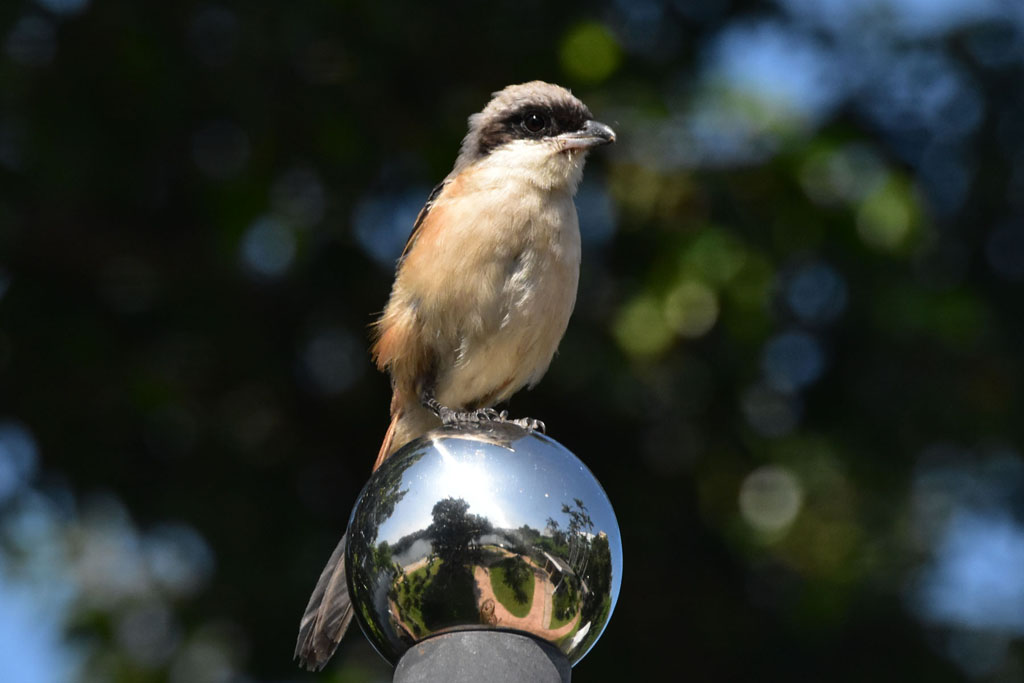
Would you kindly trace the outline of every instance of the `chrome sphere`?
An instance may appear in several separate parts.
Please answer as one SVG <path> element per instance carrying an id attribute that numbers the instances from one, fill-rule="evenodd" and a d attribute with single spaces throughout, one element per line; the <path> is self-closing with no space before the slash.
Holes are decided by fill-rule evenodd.
<path id="1" fill-rule="evenodd" d="M 435 430 L 405 446 L 374 473 L 358 499 L 349 524 L 346 558 L 350 593 L 361 629 L 381 655 L 394 664 L 410 646 L 430 636 L 450 631 L 492 629 L 524 632 L 555 645 L 574 665 L 586 654 L 603 631 L 615 607 L 621 584 L 622 556 L 619 529 L 612 507 L 600 484 L 578 458 L 554 440 L 507 423 L 488 423 L 469 429 L 448 427 Z"/>

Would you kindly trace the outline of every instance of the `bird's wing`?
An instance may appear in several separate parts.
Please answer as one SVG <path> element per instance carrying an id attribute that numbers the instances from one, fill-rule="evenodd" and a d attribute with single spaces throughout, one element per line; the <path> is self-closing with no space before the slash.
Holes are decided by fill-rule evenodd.
<path id="1" fill-rule="evenodd" d="M 434 203 L 449 183 L 450 178 L 446 178 L 435 187 L 428 197 L 425 204 L 419 212 L 415 221 L 411 232 L 406 242 L 399 260 L 399 265 L 402 262 L 413 247 L 420 234 L 421 229 Z"/>
<path id="2" fill-rule="evenodd" d="M 342 538 L 330 558 L 319 579 L 300 622 L 300 628 L 294 656 L 299 659 L 300 665 L 311 671 L 321 670 L 334 653 L 338 644 L 349 626 L 353 616 L 353 610 L 348 593 L 344 558 L 347 539 L 347 533 Z"/>

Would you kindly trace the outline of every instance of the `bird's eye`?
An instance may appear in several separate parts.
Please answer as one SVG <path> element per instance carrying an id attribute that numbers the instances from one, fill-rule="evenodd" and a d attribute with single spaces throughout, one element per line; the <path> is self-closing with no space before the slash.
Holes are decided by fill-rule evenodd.
<path id="1" fill-rule="evenodd" d="M 538 133 L 548 126 L 548 120 L 543 114 L 536 112 L 531 112 L 526 114 L 523 120 L 523 125 L 526 130 L 531 133 Z"/>

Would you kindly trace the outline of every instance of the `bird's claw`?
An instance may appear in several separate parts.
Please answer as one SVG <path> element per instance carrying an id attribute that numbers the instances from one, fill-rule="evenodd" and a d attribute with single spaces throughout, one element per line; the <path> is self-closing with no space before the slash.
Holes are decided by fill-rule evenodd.
<path id="1" fill-rule="evenodd" d="M 499 412 L 491 408 L 486 408 L 469 411 L 455 411 L 441 405 L 438 414 L 444 426 L 455 426 L 459 427 L 474 426 L 489 422 L 496 422 L 513 424 L 529 431 L 538 431 L 546 434 L 546 428 L 544 422 L 531 418 L 510 419 L 506 410 Z"/>
<path id="2" fill-rule="evenodd" d="M 510 419 L 507 410 L 503 410 L 498 415 L 498 421 L 516 425 L 528 431 L 538 431 L 546 434 L 546 427 L 543 421 L 527 417 L 524 418 Z"/>
<path id="3" fill-rule="evenodd" d="M 474 411 L 478 422 L 504 421 L 503 414 L 491 408 L 486 408 Z"/>
<path id="4" fill-rule="evenodd" d="M 490 408 L 480 409 L 469 411 L 454 411 L 446 407 L 442 406 L 438 412 L 438 414 L 444 426 L 461 426 L 478 425 L 485 422 L 502 421 L 501 414 Z"/>
<path id="5" fill-rule="evenodd" d="M 461 418 L 465 415 L 442 406 L 437 412 L 437 416 L 440 418 L 444 426 L 452 426 L 460 424 L 464 421 Z"/>
<path id="6" fill-rule="evenodd" d="M 526 417 L 528 418 L 522 418 L 510 420 L 503 420 L 521 427 L 528 431 L 538 431 L 543 434 L 546 434 L 546 427 L 543 421 L 536 419 Z"/>

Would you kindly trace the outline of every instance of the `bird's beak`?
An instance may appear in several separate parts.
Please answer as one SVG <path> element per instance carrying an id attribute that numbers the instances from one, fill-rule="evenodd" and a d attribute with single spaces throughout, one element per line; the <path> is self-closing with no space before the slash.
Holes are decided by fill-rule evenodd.
<path id="1" fill-rule="evenodd" d="M 561 142 L 563 150 L 586 150 L 590 148 L 611 143 L 616 140 L 615 132 L 607 125 L 590 119 L 580 130 L 559 135 L 558 138 Z"/>

